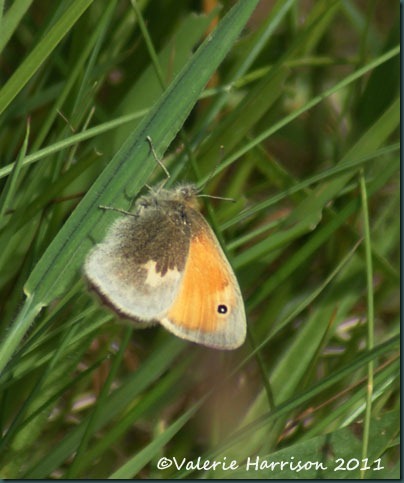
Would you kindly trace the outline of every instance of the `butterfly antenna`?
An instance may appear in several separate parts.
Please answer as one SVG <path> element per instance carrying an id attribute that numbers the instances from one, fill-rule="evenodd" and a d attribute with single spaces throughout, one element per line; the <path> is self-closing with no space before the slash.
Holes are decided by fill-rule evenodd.
<path id="1" fill-rule="evenodd" d="M 219 166 L 223 159 L 224 154 L 224 147 L 222 144 L 220 147 L 220 155 L 217 161 L 213 170 L 209 173 L 208 177 L 205 182 L 199 189 L 199 191 L 203 191 L 205 187 L 211 180 L 216 173 L 217 170 Z"/>
<path id="2" fill-rule="evenodd" d="M 99 205 L 99 208 L 105 210 L 114 211 L 123 214 L 135 217 L 137 217 L 138 216 L 134 213 L 130 212 L 126 210 L 121 209 L 103 205 Z"/>
<path id="3" fill-rule="evenodd" d="M 220 155 L 216 163 L 214 168 L 210 173 L 207 179 L 203 185 L 198 189 L 198 192 L 201 193 L 204 189 L 206 185 L 210 182 L 214 175 L 215 175 L 218 168 L 223 159 L 224 147 L 222 144 L 220 147 Z M 232 198 L 223 197 L 205 194 L 202 193 L 202 194 L 198 194 L 198 197 L 204 197 L 221 200 L 235 202 L 236 200 Z"/>
<path id="4" fill-rule="evenodd" d="M 221 200 L 233 202 L 236 202 L 236 200 L 232 198 L 216 196 L 207 194 L 199 194 L 196 196 L 200 197 L 204 197 L 208 198 Z"/>
<path id="5" fill-rule="evenodd" d="M 151 152 L 154 158 L 157 163 L 163 170 L 166 176 L 166 180 L 165 180 L 160 188 L 162 188 L 166 182 L 170 179 L 170 175 L 167 169 L 163 163 L 158 157 L 154 149 L 153 143 L 151 138 L 152 137 L 148 136 L 146 138 L 149 144 Z"/>

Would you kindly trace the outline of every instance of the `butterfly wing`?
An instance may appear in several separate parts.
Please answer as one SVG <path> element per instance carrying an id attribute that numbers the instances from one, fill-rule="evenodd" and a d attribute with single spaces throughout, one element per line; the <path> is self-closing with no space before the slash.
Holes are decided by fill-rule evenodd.
<path id="1" fill-rule="evenodd" d="M 223 349 L 233 349 L 240 346 L 244 342 L 246 334 L 246 320 L 243 301 L 238 283 L 232 269 L 215 236 L 207 223 L 199 213 L 193 210 L 189 217 L 191 221 L 191 236 L 188 255 L 180 288 L 176 298 L 164 317 L 160 319 L 161 324 L 178 336 L 208 346 Z"/>
<path id="2" fill-rule="evenodd" d="M 160 318 L 172 304 L 177 295 L 183 276 L 190 238 L 189 227 L 177 224 L 161 210 L 154 210 L 147 216 L 128 216 L 119 219 L 112 225 L 103 242 L 95 246 L 87 258 L 84 269 L 89 283 L 107 304 L 120 314 L 136 320 L 149 321 Z"/>

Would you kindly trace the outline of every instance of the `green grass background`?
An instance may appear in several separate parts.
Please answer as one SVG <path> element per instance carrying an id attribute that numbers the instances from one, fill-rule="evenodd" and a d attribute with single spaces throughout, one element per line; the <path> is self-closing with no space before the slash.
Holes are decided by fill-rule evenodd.
<path id="1" fill-rule="evenodd" d="M 56 2 L 49 0 L 0 1 L 0 184 L 0 478 L 390 478 L 399 476 L 399 137 L 399 3 L 379 0 L 254 1 L 211 3 L 181 0 L 76 0 Z M 203 186 L 206 194 L 235 198 L 235 203 L 204 198 L 203 210 L 224 247 L 239 279 L 246 306 L 249 334 L 244 347 L 232 352 L 215 351 L 179 339 L 159 327 L 140 331 L 121 323 L 88 293 L 81 272 L 86 254 L 118 214 L 98 209 L 101 204 L 128 209 L 139 192 L 164 177 L 149 152 L 147 135 L 172 175 L 170 182 L 193 181 Z M 190 461 L 238 462 L 236 470 L 158 467 L 162 457 Z M 289 462 L 323 462 L 298 472 Z M 247 466 L 257 459 L 275 464 L 271 468 Z"/>

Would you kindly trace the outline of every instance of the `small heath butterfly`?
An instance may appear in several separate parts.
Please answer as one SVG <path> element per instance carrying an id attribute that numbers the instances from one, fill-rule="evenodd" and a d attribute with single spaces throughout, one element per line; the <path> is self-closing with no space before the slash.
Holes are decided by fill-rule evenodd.
<path id="1" fill-rule="evenodd" d="M 85 274 L 91 286 L 118 315 L 140 322 L 144 325 L 159 323 L 174 334 L 184 339 L 218 349 L 234 349 L 243 344 L 246 334 L 246 319 L 243 301 L 236 277 L 212 230 L 198 209 L 197 198 L 198 190 L 194 185 L 186 184 L 173 189 L 163 189 L 151 190 L 149 194 L 138 199 L 134 212 L 117 220 L 111 227 L 104 240 L 90 251 L 85 263 Z"/>

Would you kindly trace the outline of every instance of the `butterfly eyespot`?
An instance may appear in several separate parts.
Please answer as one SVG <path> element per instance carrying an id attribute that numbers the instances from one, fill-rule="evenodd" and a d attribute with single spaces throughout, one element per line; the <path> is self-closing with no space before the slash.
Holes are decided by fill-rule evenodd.
<path id="1" fill-rule="evenodd" d="M 226 314 L 228 311 L 228 307 L 225 305 L 222 304 L 218 306 L 217 310 L 219 314 Z"/>

